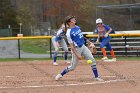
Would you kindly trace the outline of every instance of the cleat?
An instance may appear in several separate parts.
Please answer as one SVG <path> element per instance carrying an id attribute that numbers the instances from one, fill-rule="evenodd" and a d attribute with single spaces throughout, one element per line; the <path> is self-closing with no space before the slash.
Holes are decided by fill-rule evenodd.
<path id="1" fill-rule="evenodd" d="M 58 63 L 54 62 L 53 64 L 54 66 L 58 66 Z"/>
<path id="2" fill-rule="evenodd" d="M 94 79 L 96 80 L 94 81 L 102 81 L 100 82 L 104 81 L 104 80 L 98 77 Z"/>
<path id="3" fill-rule="evenodd" d="M 55 78 L 56 81 L 61 80 L 59 79 L 63 77 L 62 76 L 61 74 L 58 74 Z"/>
<path id="4" fill-rule="evenodd" d="M 107 57 L 103 57 L 102 60 L 107 60 L 108 58 Z"/>

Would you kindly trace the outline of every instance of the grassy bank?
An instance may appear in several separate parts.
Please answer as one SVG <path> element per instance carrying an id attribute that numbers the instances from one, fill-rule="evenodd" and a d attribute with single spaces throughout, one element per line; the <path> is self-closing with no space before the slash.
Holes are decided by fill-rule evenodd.
<path id="1" fill-rule="evenodd" d="M 21 50 L 28 53 L 42 54 L 46 54 L 46 51 L 49 51 L 49 46 L 50 48 L 49 41 L 48 39 L 31 39 L 29 40 L 22 40 L 21 43 Z"/>
<path id="2" fill-rule="evenodd" d="M 9 62 L 22 61 L 28 61 L 41 60 L 46 60 L 47 63 L 47 60 L 53 60 L 49 58 L 20 58 L 22 59 L 14 58 L 0 58 L 0 62 Z M 120 61 L 140 61 L 140 57 L 117 57 L 117 60 Z M 58 60 L 64 60 L 64 58 L 60 57 L 59 56 Z M 101 58 L 99 57 L 95 57 L 96 60 L 101 60 Z M 69 61 L 71 58 L 70 56 Z"/>

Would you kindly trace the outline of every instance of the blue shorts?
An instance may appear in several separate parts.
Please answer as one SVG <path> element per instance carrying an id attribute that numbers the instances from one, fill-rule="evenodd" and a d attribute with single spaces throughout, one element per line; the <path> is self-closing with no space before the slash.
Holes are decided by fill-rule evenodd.
<path id="1" fill-rule="evenodd" d="M 100 48 L 103 48 L 105 45 L 106 47 L 110 52 L 112 49 L 112 48 L 109 42 L 110 42 L 111 38 L 109 35 L 108 37 L 104 38 L 102 38 L 102 41 L 100 45 Z"/>

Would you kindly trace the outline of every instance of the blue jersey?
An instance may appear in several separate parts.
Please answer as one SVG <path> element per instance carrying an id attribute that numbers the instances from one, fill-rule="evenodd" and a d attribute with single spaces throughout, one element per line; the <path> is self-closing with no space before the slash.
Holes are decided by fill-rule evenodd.
<path id="1" fill-rule="evenodd" d="M 80 27 L 76 26 L 67 30 L 67 35 L 66 33 L 67 37 L 69 43 L 74 43 L 75 46 L 78 47 L 76 46 L 81 47 L 84 43 L 85 45 L 85 41 L 82 33 L 80 29 Z"/>
<path id="2" fill-rule="evenodd" d="M 110 27 L 104 24 L 103 23 L 103 27 L 100 29 L 98 26 L 97 29 L 96 29 L 98 34 L 103 37 L 104 37 L 104 36 L 107 32 L 108 31 L 110 30 Z"/>
<path id="3" fill-rule="evenodd" d="M 65 31 L 64 33 L 63 29 L 59 29 L 55 37 L 55 41 L 57 42 L 62 40 L 65 36 Z"/>

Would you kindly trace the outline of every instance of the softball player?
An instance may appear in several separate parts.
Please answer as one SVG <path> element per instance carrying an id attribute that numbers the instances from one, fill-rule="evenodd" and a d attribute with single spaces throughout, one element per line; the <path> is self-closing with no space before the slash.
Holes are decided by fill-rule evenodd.
<path id="1" fill-rule="evenodd" d="M 66 33 L 68 41 L 70 45 L 72 53 L 72 58 L 71 65 L 69 66 L 65 69 L 59 74 L 55 77 L 55 80 L 59 80 L 63 76 L 70 71 L 74 70 L 76 67 L 78 63 L 78 60 L 82 60 L 82 54 L 86 59 L 91 60 L 92 60 L 92 64 L 91 67 L 95 77 L 95 80 L 100 81 L 104 81 L 98 77 L 98 73 L 96 65 L 96 61 L 92 55 L 92 53 L 90 51 L 84 44 L 85 43 L 84 38 L 79 26 L 75 25 L 76 23 L 75 17 L 71 16 L 67 16 L 65 20 L 65 24 L 66 24 L 70 27 L 67 29 L 67 33 Z M 93 45 L 93 43 L 90 44 Z"/>
<path id="2" fill-rule="evenodd" d="M 57 58 L 57 54 L 60 46 L 62 46 L 63 50 L 64 48 L 65 53 L 64 54 L 64 58 L 66 63 L 70 63 L 71 62 L 67 61 L 68 49 L 67 45 L 64 39 L 65 35 L 66 31 L 65 33 L 65 27 L 63 23 L 62 25 L 59 30 L 58 30 L 56 35 L 52 37 L 52 42 L 55 49 L 54 56 L 54 60 L 53 65 L 57 66 L 59 64 L 56 62 Z"/>
<path id="3" fill-rule="evenodd" d="M 100 18 L 99 17 L 96 21 L 96 25 L 97 25 L 96 29 L 98 34 L 98 37 L 96 43 L 99 43 L 100 36 L 102 39 L 102 43 L 101 41 L 100 47 L 104 57 L 103 56 L 102 60 L 107 60 L 108 59 L 105 48 L 103 47 L 106 46 L 106 47 L 110 52 L 110 53 L 112 56 L 112 61 L 116 61 L 116 57 L 110 43 L 109 43 L 111 39 L 111 36 L 110 38 L 109 34 L 112 30 L 112 28 L 104 24 L 103 23 L 102 19 Z"/>

